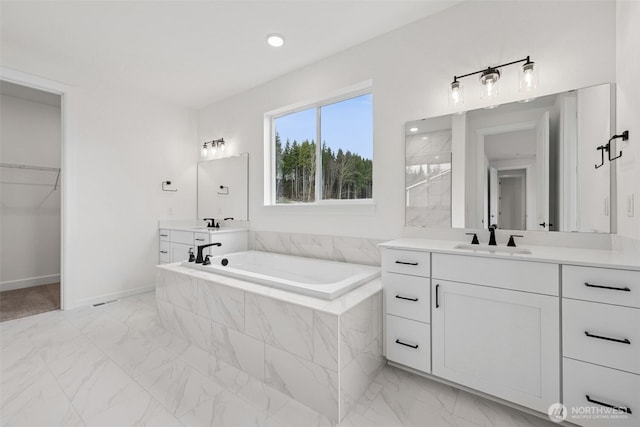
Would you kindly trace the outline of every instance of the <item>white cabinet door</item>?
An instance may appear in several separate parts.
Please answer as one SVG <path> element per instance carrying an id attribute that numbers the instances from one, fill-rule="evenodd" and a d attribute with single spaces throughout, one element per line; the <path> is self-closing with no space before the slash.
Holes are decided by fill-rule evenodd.
<path id="1" fill-rule="evenodd" d="M 560 401 L 559 301 L 556 297 L 462 283 L 432 280 L 432 374 L 545 413 L 551 404 Z"/>
<path id="2" fill-rule="evenodd" d="M 193 245 L 190 245 L 178 243 L 173 243 L 172 241 L 171 246 L 171 262 L 175 262 L 184 261 L 189 259 L 189 250 L 191 249 L 195 255 L 196 251 Z"/>

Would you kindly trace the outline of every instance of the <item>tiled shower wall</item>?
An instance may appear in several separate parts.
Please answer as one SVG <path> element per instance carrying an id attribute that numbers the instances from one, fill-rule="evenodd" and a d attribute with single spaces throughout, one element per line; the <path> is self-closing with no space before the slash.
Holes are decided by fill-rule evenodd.
<path id="1" fill-rule="evenodd" d="M 251 230 L 249 234 L 249 249 L 284 254 L 369 265 L 380 266 L 381 261 L 379 244 L 383 240 L 349 237 L 279 232 Z"/>

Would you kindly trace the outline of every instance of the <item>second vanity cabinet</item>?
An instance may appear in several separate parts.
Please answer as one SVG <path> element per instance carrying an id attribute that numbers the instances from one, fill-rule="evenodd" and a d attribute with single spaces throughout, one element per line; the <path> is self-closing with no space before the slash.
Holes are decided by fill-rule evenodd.
<path id="1" fill-rule="evenodd" d="M 192 231 L 181 228 L 161 228 L 159 231 L 159 260 L 161 264 L 188 260 L 190 251 L 197 255 L 197 246 L 215 242 L 220 242 L 223 246 L 206 248 L 203 253 L 205 255 L 216 255 L 246 250 L 248 246 L 248 238 L 246 229 L 221 229 L 214 231 L 209 231 L 205 229 L 202 231 Z"/>
<path id="2" fill-rule="evenodd" d="M 559 266 L 555 264 L 434 253 L 432 259 L 432 374 L 545 413 L 551 404 L 559 401 L 560 384 L 559 313 Z"/>

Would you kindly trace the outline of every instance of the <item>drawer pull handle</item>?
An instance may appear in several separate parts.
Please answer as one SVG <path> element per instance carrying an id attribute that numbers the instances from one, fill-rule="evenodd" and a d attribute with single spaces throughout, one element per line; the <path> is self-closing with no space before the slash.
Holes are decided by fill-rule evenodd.
<path id="1" fill-rule="evenodd" d="M 201 238 L 197 238 L 194 240 L 199 241 L 203 241 L 206 239 Z"/>
<path id="2" fill-rule="evenodd" d="M 166 234 L 160 234 L 160 237 L 168 237 L 168 235 Z"/>
<path id="3" fill-rule="evenodd" d="M 591 399 L 589 395 L 585 395 L 587 401 L 598 405 L 614 409 L 623 412 L 630 414 L 632 414 L 631 408 L 627 407 L 621 407 L 602 402 L 592 399 Z"/>
<path id="4" fill-rule="evenodd" d="M 403 342 L 398 339 L 397 338 L 395 342 L 398 344 L 409 347 L 415 349 L 416 349 L 420 346 L 417 344 L 413 345 L 409 344 Z"/>
<path id="5" fill-rule="evenodd" d="M 600 339 L 604 340 L 617 342 L 627 344 L 631 344 L 630 340 L 626 338 L 624 339 L 619 339 L 607 337 L 596 335 L 591 334 L 587 331 L 585 331 L 585 335 L 588 337 Z"/>
<path id="6" fill-rule="evenodd" d="M 169 252 L 165 251 L 160 251 L 160 253 L 166 254 Z"/>
<path id="7" fill-rule="evenodd" d="M 398 295 L 396 295 L 395 298 L 405 300 L 416 302 L 420 299 L 417 298 L 413 298 L 405 297 Z"/>
<path id="8" fill-rule="evenodd" d="M 396 260 L 395 263 L 398 264 L 405 265 L 416 266 L 420 263 L 416 262 L 408 262 L 400 261 Z"/>
<path id="9" fill-rule="evenodd" d="M 629 292 L 631 291 L 631 289 L 627 287 L 616 287 L 601 285 L 591 284 L 587 282 L 584 282 L 585 286 L 589 287 L 606 289 L 613 290 Z"/>
<path id="10" fill-rule="evenodd" d="M 439 308 L 439 284 L 436 284 L 435 291 L 435 307 L 438 308 Z"/>

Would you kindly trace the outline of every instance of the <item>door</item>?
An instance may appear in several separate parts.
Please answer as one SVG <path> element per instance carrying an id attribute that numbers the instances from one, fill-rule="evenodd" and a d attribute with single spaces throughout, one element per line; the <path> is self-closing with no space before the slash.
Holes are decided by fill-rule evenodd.
<path id="1" fill-rule="evenodd" d="M 545 413 L 550 405 L 560 400 L 559 297 L 438 280 L 434 280 L 432 288 L 432 373 L 437 376 Z"/>
<path id="2" fill-rule="evenodd" d="M 549 125 L 549 113 L 547 110 L 539 120 L 536 129 L 536 165 L 537 173 L 536 196 L 536 214 L 538 230 L 545 231 L 549 231 L 552 224 L 549 224 Z"/>
<path id="3" fill-rule="evenodd" d="M 526 230 L 526 196 L 525 175 L 519 175 L 515 174 L 513 175 L 501 176 L 498 183 L 499 195 L 498 223 L 501 228 L 509 230 Z"/>
<path id="4" fill-rule="evenodd" d="M 510 229 L 500 224 L 499 211 L 499 189 L 498 170 L 493 167 L 489 167 L 489 188 L 488 192 L 489 200 L 489 221 L 488 225 L 490 226 L 494 224 L 497 224 L 499 228 L 503 228 Z"/>

